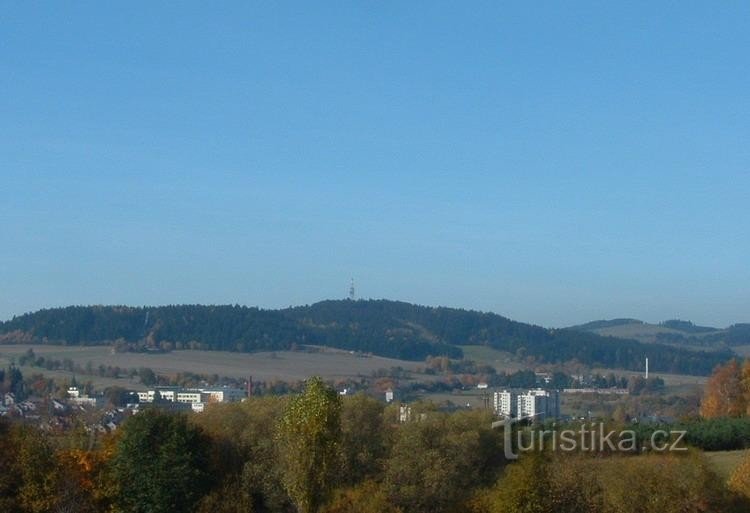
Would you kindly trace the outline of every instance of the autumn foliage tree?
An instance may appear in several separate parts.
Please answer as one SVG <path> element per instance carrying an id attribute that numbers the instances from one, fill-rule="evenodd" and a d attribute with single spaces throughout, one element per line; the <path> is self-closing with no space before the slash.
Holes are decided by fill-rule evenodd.
<path id="1" fill-rule="evenodd" d="M 748 454 L 733 473 L 729 481 L 729 488 L 750 500 L 750 454 Z"/>
<path id="2" fill-rule="evenodd" d="M 750 360 L 746 361 L 742 367 L 738 361 L 733 359 L 725 365 L 717 367 L 706 385 L 705 394 L 701 406 L 701 415 L 706 418 L 725 417 L 738 417 L 748 414 L 750 406 Z"/>
<path id="3" fill-rule="evenodd" d="M 478 513 L 702 513 L 747 511 L 747 503 L 735 504 L 726 492 L 723 484 L 700 453 L 692 453 L 680 456 L 669 454 L 651 454 L 636 456 L 599 456 L 552 453 L 547 455 L 532 453 L 522 455 L 520 461 L 509 465 L 506 474 L 489 493 L 484 508 L 474 509 Z"/>

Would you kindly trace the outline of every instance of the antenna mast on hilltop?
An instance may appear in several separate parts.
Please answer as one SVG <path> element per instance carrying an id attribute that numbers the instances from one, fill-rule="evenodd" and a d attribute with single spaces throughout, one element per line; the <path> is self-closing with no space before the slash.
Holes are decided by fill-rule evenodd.
<path id="1" fill-rule="evenodd" d="M 353 301 L 354 299 L 355 301 L 355 290 L 354 279 L 352 278 L 350 283 L 349 294 L 348 299 Z"/>

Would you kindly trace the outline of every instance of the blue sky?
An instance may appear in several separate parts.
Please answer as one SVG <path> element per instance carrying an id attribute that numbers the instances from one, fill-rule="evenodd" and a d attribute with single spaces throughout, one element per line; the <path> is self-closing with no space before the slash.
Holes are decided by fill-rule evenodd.
<path id="1" fill-rule="evenodd" d="M 426 2 L 225 3 L 219 8 L 202 3 L 133 2 L 117 6 L 88 3 L 3 2 L 0 12 L 0 319 L 42 307 L 75 304 L 235 303 L 275 307 L 346 296 L 350 277 L 355 277 L 359 295 L 489 310 L 550 327 L 624 315 L 654 321 L 676 317 L 719 326 L 750 319 L 750 4 L 743 2 L 579 2 L 453 3 Z"/>

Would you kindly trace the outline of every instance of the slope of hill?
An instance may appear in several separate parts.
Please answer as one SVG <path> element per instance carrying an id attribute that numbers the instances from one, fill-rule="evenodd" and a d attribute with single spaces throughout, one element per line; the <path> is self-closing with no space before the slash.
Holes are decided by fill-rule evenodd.
<path id="1" fill-rule="evenodd" d="M 732 355 L 728 352 L 689 351 L 668 346 L 602 336 L 596 333 L 568 329 L 552 330 L 511 320 L 496 314 L 442 307 L 428 307 L 388 300 L 335 300 L 281 310 L 266 310 L 237 306 L 210 306 L 192 305 L 155 307 L 83 306 L 44 310 L 20 316 L 0 324 L 0 343 L 38 343 L 84 345 L 116 343 L 143 347 L 180 348 L 239 351 L 278 350 L 289 349 L 294 344 L 322 345 L 404 359 L 418 360 L 430 356 L 462 357 L 461 345 L 483 345 L 509 352 L 531 361 L 553 363 L 575 360 L 585 364 L 641 371 L 645 357 L 649 357 L 652 370 L 688 374 L 709 374 L 715 365 Z"/>
<path id="2" fill-rule="evenodd" d="M 636 340 L 646 343 L 659 343 L 689 347 L 698 347 L 708 349 L 719 349 L 750 344 L 750 324 L 736 324 L 724 329 L 696 325 L 689 321 L 677 320 L 670 320 L 657 324 L 650 324 L 636 319 L 614 319 L 595 321 L 569 328 L 611 337 Z"/>

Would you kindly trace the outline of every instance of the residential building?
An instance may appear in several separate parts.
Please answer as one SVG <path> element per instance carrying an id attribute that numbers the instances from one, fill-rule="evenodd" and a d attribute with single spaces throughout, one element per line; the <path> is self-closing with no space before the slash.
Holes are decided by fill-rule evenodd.
<path id="1" fill-rule="evenodd" d="M 538 420 L 544 420 L 548 418 L 558 418 L 560 414 L 559 395 L 557 391 L 553 390 L 546 390 L 539 388 L 527 392 L 518 396 L 518 400 L 517 413 L 519 418 L 532 418 Z"/>
<path id="2" fill-rule="evenodd" d="M 556 418 L 560 416 L 559 399 L 559 395 L 557 391 L 553 390 L 545 390 L 540 388 L 526 391 L 522 393 L 506 390 L 494 393 L 494 410 L 497 415 L 521 418 L 532 418 L 540 420 L 547 418 Z"/>
<path id="3" fill-rule="evenodd" d="M 518 414 L 518 403 L 517 394 L 508 390 L 504 390 L 501 392 L 494 392 L 494 402 L 493 407 L 496 414 L 504 416 L 516 417 Z"/>

